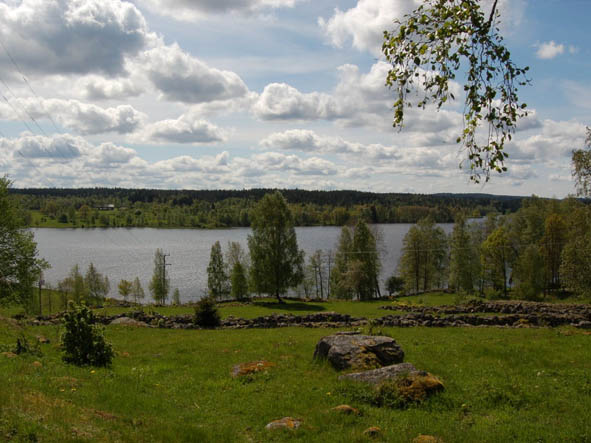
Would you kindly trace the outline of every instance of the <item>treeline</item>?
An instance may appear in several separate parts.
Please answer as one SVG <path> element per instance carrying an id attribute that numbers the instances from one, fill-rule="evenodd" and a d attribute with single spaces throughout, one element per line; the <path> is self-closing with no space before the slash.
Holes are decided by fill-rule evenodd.
<path id="1" fill-rule="evenodd" d="M 67 189 L 39 188 L 35 189 L 10 189 L 11 193 L 18 198 L 22 207 L 26 209 L 25 222 L 30 227 L 157 227 L 202 228 L 247 227 L 251 225 L 251 213 L 254 206 L 263 196 L 271 191 L 267 189 L 237 190 L 172 190 L 97 188 Z M 293 189 L 281 191 L 287 202 L 296 226 L 343 226 L 361 218 L 371 223 L 414 223 L 423 218 L 430 217 L 438 223 L 452 222 L 458 212 L 467 212 L 472 216 L 481 216 L 490 213 L 508 213 L 516 211 L 521 205 L 522 197 L 481 194 L 416 194 L 374 193 L 354 191 L 309 191 Z"/>
<path id="2" fill-rule="evenodd" d="M 537 300 L 548 294 L 565 295 L 572 294 L 591 295 L 591 208 L 576 199 L 548 200 L 533 197 L 525 200 L 521 209 L 512 214 L 502 216 L 489 213 L 484 222 L 467 222 L 465 216 L 460 214 L 449 237 L 429 218 L 423 219 L 410 229 L 405 237 L 398 272 L 407 293 L 416 293 L 448 287 L 461 294 L 477 294 L 493 298 L 510 298 Z"/>

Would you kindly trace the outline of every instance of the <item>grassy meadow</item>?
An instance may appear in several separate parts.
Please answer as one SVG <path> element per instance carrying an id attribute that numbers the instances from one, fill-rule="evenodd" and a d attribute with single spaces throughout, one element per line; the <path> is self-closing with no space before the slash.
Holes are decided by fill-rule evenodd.
<path id="1" fill-rule="evenodd" d="M 0 440 L 29 441 L 183 441 L 223 442 L 276 441 L 329 442 L 371 441 L 362 431 L 374 425 L 383 429 L 377 441 L 410 442 L 421 433 L 435 436 L 446 442 L 524 442 L 591 441 L 591 334 L 569 328 L 551 329 L 451 328 L 384 328 L 382 332 L 395 338 L 407 354 L 405 360 L 442 378 L 447 390 L 421 404 L 404 409 L 378 408 L 364 401 L 355 385 L 338 381 L 338 373 L 325 362 L 315 362 L 312 357 L 317 340 L 335 330 L 294 328 L 227 330 L 176 330 L 107 326 L 104 333 L 117 352 L 111 369 L 78 367 L 62 363 L 58 339 L 64 328 L 57 326 L 27 327 L 3 316 L 0 320 L 0 352 L 12 351 L 19 336 L 25 336 L 31 344 L 39 334 L 48 338 L 51 343 L 39 345 L 39 352 L 10 357 L 0 353 Z M 377 309 L 388 302 L 333 302 L 315 303 L 291 302 L 281 307 L 268 300 L 248 305 L 226 305 L 221 308 L 223 315 L 250 317 L 281 311 L 297 314 L 333 310 L 371 318 L 393 312 Z M 234 364 L 264 359 L 276 365 L 265 372 L 241 380 L 230 377 Z M 294 431 L 266 431 L 267 422 L 287 416 L 302 419 L 302 426 Z M 361 410 L 362 416 L 342 415 L 330 409 L 345 402 Z M 422 296 L 422 303 L 450 302 L 445 294 Z M 166 313 L 192 311 L 186 307 L 165 307 Z"/>

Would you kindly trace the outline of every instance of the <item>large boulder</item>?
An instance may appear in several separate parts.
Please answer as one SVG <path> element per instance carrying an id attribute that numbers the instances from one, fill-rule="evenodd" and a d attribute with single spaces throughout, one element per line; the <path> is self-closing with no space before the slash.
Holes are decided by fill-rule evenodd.
<path id="1" fill-rule="evenodd" d="M 364 370 L 377 368 L 403 362 L 404 356 L 404 352 L 394 339 L 384 336 L 370 336 L 353 333 L 338 333 L 334 335 L 323 337 L 316 346 L 314 354 L 314 358 L 328 359 L 332 366 L 338 370 L 349 369 Z"/>

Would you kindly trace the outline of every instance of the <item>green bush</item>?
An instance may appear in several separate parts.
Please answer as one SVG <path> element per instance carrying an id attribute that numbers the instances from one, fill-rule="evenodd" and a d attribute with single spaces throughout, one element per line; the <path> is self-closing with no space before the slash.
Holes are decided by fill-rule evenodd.
<path id="1" fill-rule="evenodd" d="M 221 319 L 215 302 L 213 298 L 209 297 L 205 297 L 198 302 L 195 307 L 194 324 L 206 328 L 214 328 L 221 325 Z"/>
<path id="2" fill-rule="evenodd" d="M 63 360 L 66 362 L 81 366 L 89 365 L 106 367 L 111 365 L 112 359 L 114 354 L 111 344 L 106 342 L 103 333 L 105 329 L 95 324 L 96 319 L 92 311 L 84 305 L 78 306 L 70 305 L 71 309 L 65 313 L 64 318 L 65 333 L 63 334 L 61 346 L 64 353 Z"/>

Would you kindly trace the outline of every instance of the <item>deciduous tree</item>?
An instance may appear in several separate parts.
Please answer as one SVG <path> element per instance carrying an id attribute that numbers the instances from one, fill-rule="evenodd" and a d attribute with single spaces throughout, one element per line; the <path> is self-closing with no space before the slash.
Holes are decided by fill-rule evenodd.
<path id="1" fill-rule="evenodd" d="M 274 295 L 282 303 L 281 295 L 291 287 L 297 286 L 303 277 L 303 266 L 304 254 L 298 247 L 293 218 L 286 201 L 279 191 L 272 194 L 266 194 L 257 204 L 251 213 L 251 220 L 252 234 L 248 236 L 248 242 L 251 260 L 251 271 L 252 281 L 256 292 Z"/>
<path id="2" fill-rule="evenodd" d="M 105 299 L 110 289 L 110 284 L 107 276 L 101 275 L 91 261 L 84 278 L 88 301 L 95 303 L 100 303 Z"/>
<path id="3" fill-rule="evenodd" d="M 127 298 L 132 292 L 133 283 L 127 280 L 123 279 L 119 282 L 118 287 L 119 294 L 123 297 L 123 299 L 127 302 Z"/>
<path id="4" fill-rule="evenodd" d="M 136 277 L 132 284 L 131 295 L 133 298 L 135 303 L 138 303 L 138 301 L 144 299 L 145 295 L 145 292 L 138 277 Z"/>
<path id="5" fill-rule="evenodd" d="M 154 264 L 154 269 L 152 278 L 149 284 L 150 291 L 155 302 L 159 304 L 166 304 L 166 300 L 168 299 L 169 289 L 169 279 L 167 276 L 165 258 L 163 251 L 159 248 L 155 251 Z"/>
<path id="6" fill-rule="evenodd" d="M 219 241 L 217 241 L 211 246 L 210 259 L 207 269 L 209 295 L 215 299 L 222 299 L 228 295 L 230 291 L 228 275 L 226 270 L 227 266 L 224 262 L 221 245 Z"/>
<path id="7" fill-rule="evenodd" d="M 8 192 L 11 183 L 8 178 L 4 177 L 0 179 L 0 301 L 10 301 L 20 303 L 28 312 L 34 308 L 33 293 L 33 287 L 46 263 L 45 261 L 37 258 L 38 253 L 33 234 L 25 229 L 18 205 Z"/>

